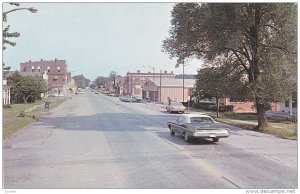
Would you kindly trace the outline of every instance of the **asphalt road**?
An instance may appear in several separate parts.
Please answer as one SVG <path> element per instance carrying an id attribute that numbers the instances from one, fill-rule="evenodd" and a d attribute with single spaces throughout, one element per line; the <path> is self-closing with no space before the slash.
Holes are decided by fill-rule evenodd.
<path id="1" fill-rule="evenodd" d="M 160 105 L 150 104 L 121 102 L 118 98 L 88 92 L 85 94 L 77 95 L 68 100 L 43 118 L 40 122 L 36 122 L 23 129 L 3 143 L 3 185 L 4 189 L 32 188 L 140 188 L 189 188 L 207 189 L 212 188 L 252 188 L 256 189 L 265 188 L 297 188 L 297 142 L 292 140 L 286 140 L 267 135 L 231 127 L 232 135 L 226 139 L 222 139 L 217 144 L 207 140 L 195 141 L 186 144 L 182 136 L 171 136 L 166 125 L 167 120 L 176 119 L 180 114 L 168 114 Z"/>

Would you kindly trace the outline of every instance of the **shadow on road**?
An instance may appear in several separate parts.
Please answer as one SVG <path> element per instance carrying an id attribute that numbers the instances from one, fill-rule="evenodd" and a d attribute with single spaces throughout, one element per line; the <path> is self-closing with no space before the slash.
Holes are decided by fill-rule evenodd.
<path id="1" fill-rule="evenodd" d="M 173 136 L 168 132 L 162 131 L 158 131 L 160 132 L 156 132 L 156 133 L 158 136 L 159 137 L 170 142 L 175 143 L 173 144 L 184 145 L 217 145 L 217 143 L 215 143 L 208 139 L 191 139 L 191 141 L 189 142 L 185 142 L 183 136 L 184 135 L 179 134 L 175 134 L 177 135 Z"/>
<path id="2" fill-rule="evenodd" d="M 167 120 L 174 120 L 179 116 L 175 114 L 173 115 L 170 114 L 166 115 L 150 115 L 127 113 L 96 113 L 98 114 L 83 116 L 78 116 L 56 117 L 53 115 L 48 115 L 41 119 L 41 122 L 35 123 L 34 126 L 46 126 L 51 127 L 55 129 L 66 130 L 73 131 L 71 130 L 86 131 L 94 131 L 117 132 L 121 133 L 124 132 L 143 132 L 147 131 L 151 132 L 155 134 L 160 138 L 164 139 L 175 144 L 184 145 L 188 144 L 192 145 L 215 144 L 212 141 L 204 139 L 201 140 L 197 139 L 193 139 L 191 142 L 187 143 L 183 140 L 182 136 L 178 134 L 175 137 L 170 135 L 167 125 Z"/>

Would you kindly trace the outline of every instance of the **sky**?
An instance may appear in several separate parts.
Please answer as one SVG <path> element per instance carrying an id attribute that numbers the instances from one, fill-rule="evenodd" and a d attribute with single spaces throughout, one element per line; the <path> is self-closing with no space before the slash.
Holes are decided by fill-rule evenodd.
<path id="1" fill-rule="evenodd" d="M 9 13 L 7 16 L 7 22 L 3 26 L 10 25 L 10 32 L 19 32 L 21 36 L 15 39 L 10 39 L 16 41 L 16 46 L 7 46 L 7 48 L 3 53 L 3 60 L 7 66 L 11 66 L 11 70 L 20 70 L 20 63 L 29 61 L 50 60 L 58 59 L 62 60 L 66 60 L 69 70 L 73 76 L 82 74 L 92 81 L 98 76 L 108 76 L 111 71 L 116 71 L 118 75 L 125 76 L 127 72 L 135 72 L 140 69 L 143 72 L 153 72 L 151 67 L 155 67 L 155 72 L 164 71 L 174 71 L 175 74 L 182 74 L 182 66 L 175 68 L 176 58 L 170 59 L 168 54 L 162 52 L 162 41 L 169 36 L 171 13 L 174 4 L 170 3 L 55 3 L 26 3 L 24 2 L 19 5 L 25 8 L 33 7 L 37 9 L 37 13 L 32 13 L 26 10 L 21 10 Z M 185 73 L 190 74 L 196 74 L 201 65 L 201 61 L 195 59 L 191 59 L 186 62 Z M 16 7 L 3 3 L 3 11 L 11 10 Z"/>

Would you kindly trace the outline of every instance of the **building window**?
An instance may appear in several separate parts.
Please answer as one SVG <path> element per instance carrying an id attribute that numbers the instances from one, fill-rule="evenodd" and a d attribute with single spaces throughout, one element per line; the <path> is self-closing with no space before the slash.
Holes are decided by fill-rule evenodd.
<path id="1" fill-rule="evenodd" d="M 295 108 L 297 107 L 297 92 L 293 92 L 292 95 L 292 107 Z"/>
<path id="2" fill-rule="evenodd" d="M 36 67 L 32 66 L 32 72 L 35 72 L 35 68 Z"/>
<path id="3" fill-rule="evenodd" d="M 285 107 L 289 107 L 289 101 L 285 101 Z"/>
<path id="4" fill-rule="evenodd" d="M 245 101 L 245 99 L 234 98 L 230 98 L 230 102 L 233 103 L 244 103 Z"/>
<path id="5" fill-rule="evenodd" d="M 53 78 L 54 81 L 57 81 L 58 80 L 58 76 L 56 74 Z"/>
<path id="6" fill-rule="evenodd" d="M 57 67 L 57 71 L 60 72 L 60 67 Z"/>
<path id="7" fill-rule="evenodd" d="M 47 67 L 47 71 L 50 72 L 50 67 Z"/>
<path id="8" fill-rule="evenodd" d="M 297 108 L 297 100 L 293 100 L 292 102 L 292 106 L 293 108 Z"/>

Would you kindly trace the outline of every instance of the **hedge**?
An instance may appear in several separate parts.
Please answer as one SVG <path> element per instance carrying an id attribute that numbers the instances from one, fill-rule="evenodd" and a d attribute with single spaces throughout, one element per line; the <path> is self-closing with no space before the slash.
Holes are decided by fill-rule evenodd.
<path id="1" fill-rule="evenodd" d="M 210 103 L 206 103 L 198 102 L 199 103 L 195 103 L 191 106 L 194 108 L 198 109 L 202 109 L 212 111 L 217 111 L 217 105 L 215 104 Z M 233 110 L 233 106 L 231 105 L 220 105 L 219 108 L 219 112 L 232 112 Z"/>

